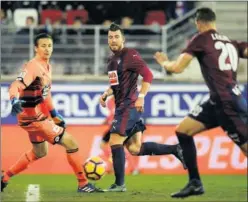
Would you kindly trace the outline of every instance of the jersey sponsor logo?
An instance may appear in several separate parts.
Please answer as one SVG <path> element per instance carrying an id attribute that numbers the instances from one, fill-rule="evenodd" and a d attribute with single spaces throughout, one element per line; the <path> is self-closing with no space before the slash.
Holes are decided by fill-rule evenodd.
<path id="1" fill-rule="evenodd" d="M 119 84 L 118 75 L 117 70 L 113 70 L 115 71 L 108 71 L 109 82 L 111 86 L 114 86 Z"/>
<path id="2" fill-rule="evenodd" d="M 153 84 L 146 98 L 144 118 L 146 124 L 165 125 L 178 124 L 183 118 L 183 117 L 188 115 L 189 111 L 199 104 L 209 99 L 208 90 L 207 86 L 202 84 L 195 85 Z M 51 88 L 52 94 L 53 104 L 60 114 L 64 116 L 65 120 L 68 124 L 93 125 L 102 124 L 106 118 L 112 111 L 108 108 L 104 108 L 99 105 L 99 98 L 109 85 L 107 84 L 103 85 L 85 84 L 53 84 L 53 88 Z M 11 108 L 12 106 L 10 101 L 8 92 L 9 84 L 4 83 L 1 87 L 1 112 L 2 124 L 16 124 L 17 122 L 16 118 L 11 115 Z M 242 94 L 246 99 L 247 96 L 247 86 L 241 84 L 239 87 Z"/>

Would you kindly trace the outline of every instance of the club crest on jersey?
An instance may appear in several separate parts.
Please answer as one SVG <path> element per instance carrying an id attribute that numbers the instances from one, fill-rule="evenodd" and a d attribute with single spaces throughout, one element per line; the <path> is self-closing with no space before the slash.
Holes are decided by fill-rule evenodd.
<path id="1" fill-rule="evenodd" d="M 108 71 L 109 82 L 111 86 L 118 85 L 119 84 L 117 70 L 113 70 L 115 71 Z"/>

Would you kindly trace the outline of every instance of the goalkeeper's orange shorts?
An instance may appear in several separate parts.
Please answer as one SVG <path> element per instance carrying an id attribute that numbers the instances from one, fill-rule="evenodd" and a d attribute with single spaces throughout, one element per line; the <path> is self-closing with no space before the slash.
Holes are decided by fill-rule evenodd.
<path id="1" fill-rule="evenodd" d="M 26 125 L 22 125 L 21 127 L 28 132 L 30 141 L 35 144 L 41 143 L 45 141 L 50 142 L 48 143 L 54 144 L 59 143 L 64 133 L 64 131 L 65 129 L 55 124 L 54 121 L 47 118 L 45 120 L 32 122 L 30 124 Z"/>

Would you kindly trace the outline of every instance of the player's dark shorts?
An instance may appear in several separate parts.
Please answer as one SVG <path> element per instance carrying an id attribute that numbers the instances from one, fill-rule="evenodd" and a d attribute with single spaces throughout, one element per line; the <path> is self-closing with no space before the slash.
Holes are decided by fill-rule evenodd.
<path id="1" fill-rule="evenodd" d="M 207 101 L 202 104 L 197 106 L 190 112 L 189 117 L 201 122 L 209 129 L 221 126 L 223 130 L 227 132 L 228 136 L 238 145 L 242 145 L 247 142 L 248 138 L 248 116 L 247 103 L 245 99 L 241 96 L 233 96 L 233 101 L 218 102 L 214 102 L 210 100 Z"/>
<path id="2" fill-rule="evenodd" d="M 137 111 L 136 108 L 123 108 L 119 109 L 117 108 L 115 112 L 114 121 L 113 119 L 112 125 L 110 131 L 112 133 L 116 133 L 122 136 L 126 136 L 129 137 L 138 132 L 142 131 L 142 132 L 146 129 L 144 124 L 141 118 L 142 113 Z"/>

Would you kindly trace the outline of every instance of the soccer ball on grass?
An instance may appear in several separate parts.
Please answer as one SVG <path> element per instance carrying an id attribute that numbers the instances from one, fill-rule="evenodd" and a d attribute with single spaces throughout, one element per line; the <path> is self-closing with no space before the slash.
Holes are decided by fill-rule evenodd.
<path id="1" fill-rule="evenodd" d="M 106 171 L 106 165 L 104 161 L 99 157 L 90 157 L 92 158 L 87 159 L 83 166 L 86 176 L 89 180 L 100 180 L 104 175 Z"/>

